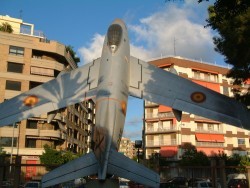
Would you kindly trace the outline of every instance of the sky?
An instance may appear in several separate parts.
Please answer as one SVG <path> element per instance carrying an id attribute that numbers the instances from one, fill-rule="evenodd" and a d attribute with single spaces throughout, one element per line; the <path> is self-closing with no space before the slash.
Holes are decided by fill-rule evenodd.
<path id="1" fill-rule="evenodd" d="M 54 40 L 66 45 L 71 45 L 81 59 L 80 66 L 81 66 L 101 56 L 101 52 L 105 35 L 109 26 L 115 18 L 119 18 L 125 21 L 128 28 L 132 55 L 146 61 L 169 56 L 177 56 L 225 66 L 223 57 L 214 50 L 214 46 L 212 38 L 216 36 L 216 32 L 205 26 L 208 15 L 207 10 L 208 6 L 213 4 L 213 0 L 197 4 L 197 0 L 104 0 L 5 0 L 0 0 L 0 15 L 8 15 L 15 18 L 20 18 L 26 23 L 30 23 L 35 25 L 35 30 L 42 31 L 49 40 Z M 142 131 L 143 121 L 143 101 L 129 96 L 129 100 L 124 132 L 123 136 L 128 137 L 133 140 L 140 140 Z"/>

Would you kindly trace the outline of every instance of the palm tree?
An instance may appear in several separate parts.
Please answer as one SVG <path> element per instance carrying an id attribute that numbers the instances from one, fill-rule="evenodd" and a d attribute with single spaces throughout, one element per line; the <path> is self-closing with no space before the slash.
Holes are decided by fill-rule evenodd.
<path id="1" fill-rule="evenodd" d="M 5 22 L 1 24 L 0 27 L 0 31 L 11 33 L 13 32 L 13 31 L 12 27 L 9 23 Z"/>

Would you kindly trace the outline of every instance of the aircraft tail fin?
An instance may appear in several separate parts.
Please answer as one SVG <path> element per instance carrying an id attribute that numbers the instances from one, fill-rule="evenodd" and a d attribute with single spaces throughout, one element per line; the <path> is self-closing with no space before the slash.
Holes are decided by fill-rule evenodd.
<path id="1" fill-rule="evenodd" d="M 117 152 L 113 150 L 110 151 L 108 166 L 108 172 L 109 174 L 113 174 L 117 176 L 131 180 L 138 183 L 152 187 L 159 187 L 160 183 L 160 179 L 159 175 L 155 172 L 136 162 L 128 158 L 122 154 Z"/>
<path id="2" fill-rule="evenodd" d="M 67 163 L 59 167 L 44 175 L 42 179 L 42 187 L 47 187 L 55 185 L 61 183 L 65 182 L 82 177 L 90 175 L 96 174 L 98 170 L 98 162 L 93 152 L 91 152 L 81 157 Z"/>

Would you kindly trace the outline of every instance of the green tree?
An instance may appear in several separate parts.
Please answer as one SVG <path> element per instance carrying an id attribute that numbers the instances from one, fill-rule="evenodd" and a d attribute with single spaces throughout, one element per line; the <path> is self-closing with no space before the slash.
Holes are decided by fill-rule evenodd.
<path id="1" fill-rule="evenodd" d="M 3 150 L 3 147 L 0 147 L 0 155 L 5 155 L 6 153 L 7 152 Z"/>
<path id="2" fill-rule="evenodd" d="M 12 27 L 9 23 L 5 22 L 1 24 L 0 27 L 0 31 L 11 33 L 13 33 L 13 31 Z"/>
<path id="3" fill-rule="evenodd" d="M 207 156 L 204 152 L 198 151 L 197 151 L 196 147 L 192 145 L 187 143 L 186 145 L 185 143 L 183 147 L 182 145 L 182 149 L 184 149 L 184 154 L 183 152 L 182 159 L 180 161 L 180 165 L 183 166 L 209 166 L 210 164 L 209 158 Z"/>
<path id="4" fill-rule="evenodd" d="M 75 62 L 75 63 L 79 63 L 80 62 L 80 58 L 78 56 L 77 58 L 76 52 L 72 49 L 75 48 L 70 45 L 69 45 L 67 46 L 66 47 L 66 51 L 68 51 L 72 57 Z"/>
<path id="5" fill-rule="evenodd" d="M 247 156 L 242 156 L 240 161 L 239 165 L 241 168 L 240 167 L 240 172 L 244 172 L 242 173 L 247 172 L 246 167 L 246 166 L 250 166 L 250 158 Z"/>
<path id="6" fill-rule="evenodd" d="M 78 156 L 69 151 L 64 151 L 60 150 L 60 151 L 53 149 L 46 144 L 44 147 L 45 152 L 40 156 L 40 159 L 41 163 L 45 165 L 47 170 L 51 170 L 55 167 L 57 167 L 68 162 L 77 158 Z"/>
<path id="7" fill-rule="evenodd" d="M 225 57 L 225 62 L 233 66 L 232 67 L 227 76 L 235 79 L 234 84 L 239 85 L 243 83 L 250 78 L 250 14 L 250 0 L 216 0 L 213 6 L 209 7 L 208 11 L 209 17 L 207 20 L 207 26 L 211 27 L 213 30 L 217 31 L 219 35 L 213 38 L 215 46 L 215 50 L 221 54 Z M 246 104 L 246 105 L 250 105 L 250 93 L 249 88 L 245 95 L 241 95 L 241 88 L 234 88 L 235 97 L 240 101 Z M 198 0 L 198 2 L 205 1 L 203 0 Z"/>
<path id="8" fill-rule="evenodd" d="M 59 166 L 63 164 L 64 162 L 64 161 L 61 155 L 61 152 L 54 149 L 53 149 L 46 144 L 45 146 L 44 144 L 44 148 L 45 152 L 40 156 L 40 160 L 42 164 L 45 164 L 47 170 L 52 170 L 54 166 Z"/>

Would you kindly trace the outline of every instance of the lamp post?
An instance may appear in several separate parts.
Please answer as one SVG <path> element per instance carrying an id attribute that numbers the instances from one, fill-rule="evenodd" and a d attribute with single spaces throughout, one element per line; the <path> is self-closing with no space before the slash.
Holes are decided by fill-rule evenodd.
<path id="1" fill-rule="evenodd" d="M 12 128 L 12 133 L 11 148 L 10 163 L 9 174 L 10 172 L 10 178 L 12 175 L 12 167 L 13 153 L 14 140 L 14 136 L 15 128 L 16 123 L 13 123 Z"/>
<path id="2" fill-rule="evenodd" d="M 178 158 L 179 160 L 182 153 L 181 144 L 182 146 L 182 142 L 181 135 L 182 137 L 181 132 L 181 127 L 186 125 L 182 123 L 178 125 L 178 133 L 179 131 L 178 138 L 178 148 L 179 146 L 178 153 Z"/>
<path id="3" fill-rule="evenodd" d="M 142 140 L 135 140 L 135 148 L 137 148 L 137 162 L 139 163 L 140 147 L 141 149 L 142 147 Z"/>

